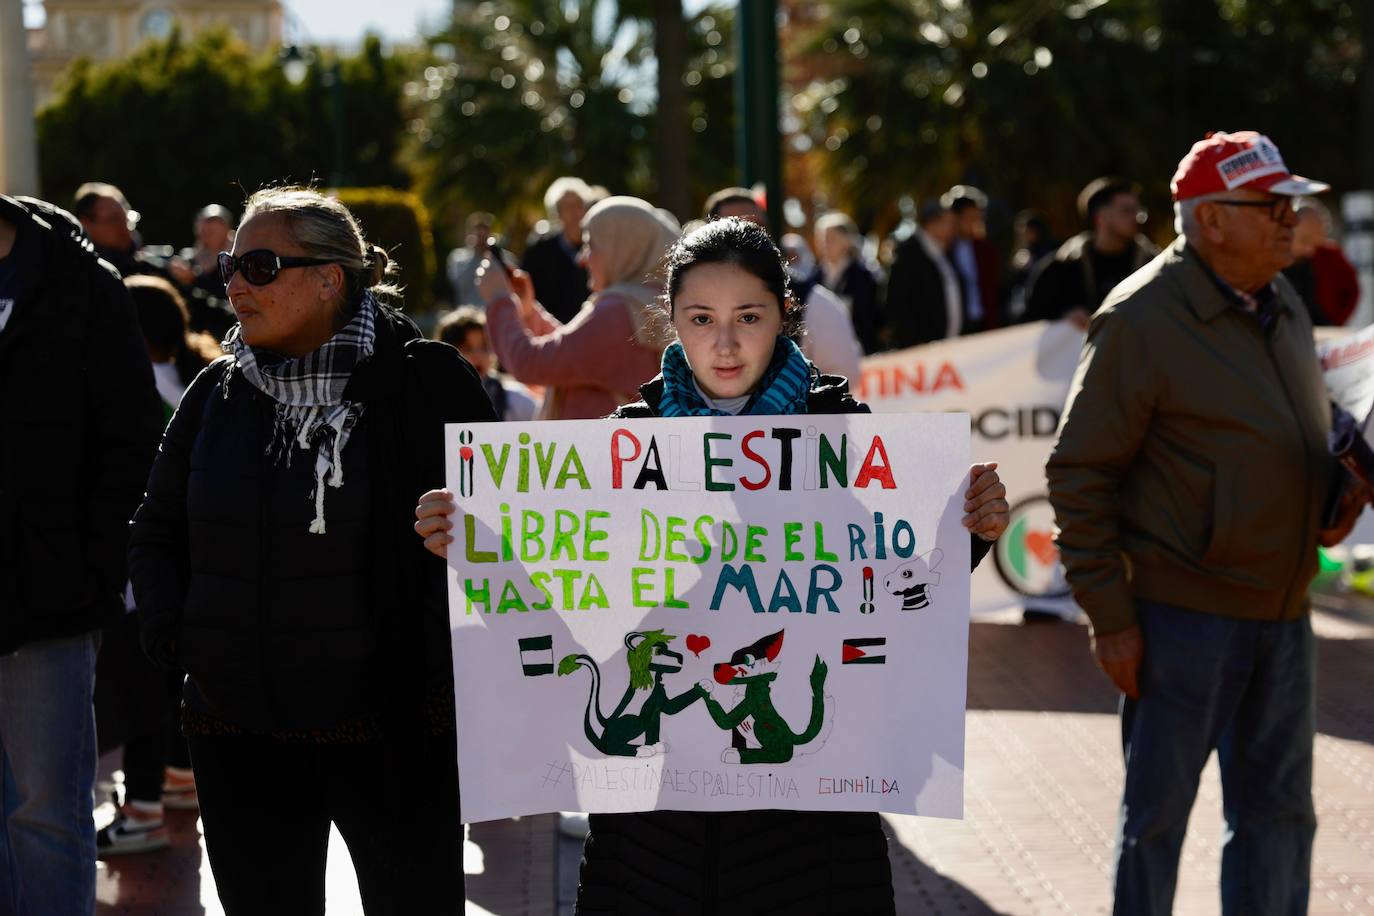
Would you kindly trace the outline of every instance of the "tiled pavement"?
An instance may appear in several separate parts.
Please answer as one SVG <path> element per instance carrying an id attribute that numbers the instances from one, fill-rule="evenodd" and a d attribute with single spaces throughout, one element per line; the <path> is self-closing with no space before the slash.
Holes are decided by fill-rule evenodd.
<path id="1" fill-rule="evenodd" d="M 891 816 L 892 853 L 899 914 L 1089 914 L 1109 912 L 1110 845 L 1122 773 L 1113 691 L 1087 658 L 1085 629 L 1060 623 L 1025 626 L 1009 621 L 975 623 L 971 629 L 965 820 L 959 822 Z M 1374 615 L 1368 604 L 1326 597 L 1316 618 L 1320 672 L 1315 797 L 1320 820 L 1314 862 L 1311 914 L 1374 913 Z M 552 816 L 473 825 L 467 865 L 470 913 L 506 916 L 550 916 L 568 912 L 577 854 L 575 843 L 558 841 Z M 192 816 L 172 816 L 173 849 L 102 865 L 98 890 L 100 914 L 219 914 L 212 881 Z M 1214 762 L 1206 771 L 1185 844 L 1176 913 L 1187 916 L 1219 913 L 1217 894 L 1220 793 Z M 336 835 L 329 859 L 329 913 L 360 913 L 347 854 Z"/>

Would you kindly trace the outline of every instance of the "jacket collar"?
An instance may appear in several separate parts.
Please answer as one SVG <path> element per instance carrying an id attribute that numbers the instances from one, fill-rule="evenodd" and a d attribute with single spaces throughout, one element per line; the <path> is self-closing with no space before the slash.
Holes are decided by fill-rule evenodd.
<path id="1" fill-rule="evenodd" d="M 1224 291 L 1223 282 L 1202 259 L 1195 249 L 1179 236 L 1166 251 L 1166 256 L 1171 264 L 1176 266 L 1187 304 L 1201 322 L 1209 323 L 1229 311 L 1241 308 L 1238 299 Z M 1275 306 L 1278 313 L 1291 311 L 1292 305 L 1279 289 L 1275 289 Z"/>

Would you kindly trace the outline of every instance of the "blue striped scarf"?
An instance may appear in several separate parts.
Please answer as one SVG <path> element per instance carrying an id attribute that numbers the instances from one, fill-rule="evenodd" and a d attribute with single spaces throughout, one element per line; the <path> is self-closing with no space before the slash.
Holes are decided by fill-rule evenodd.
<path id="1" fill-rule="evenodd" d="M 786 337 L 778 336 L 770 363 L 752 397 L 739 415 L 789 415 L 806 413 L 813 371 L 813 367 L 793 341 Z M 676 341 L 664 351 L 662 363 L 663 392 L 658 411 L 661 417 L 701 416 L 728 416 L 726 412 L 708 406 L 699 393 L 681 343 Z"/>

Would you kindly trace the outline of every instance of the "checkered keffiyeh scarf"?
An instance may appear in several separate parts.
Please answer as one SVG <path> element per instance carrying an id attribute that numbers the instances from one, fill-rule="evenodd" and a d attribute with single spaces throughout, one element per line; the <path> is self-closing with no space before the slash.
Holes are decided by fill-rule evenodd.
<path id="1" fill-rule="evenodd" d="M 315 450 L 314 518 L 308 530 L 317 534 L 325 534 L 324 497 L 326 485 L 339 489 L 344 480 L 341 456 L 350 435 L 365 407 L 364 403 L 344 400 L 343 393 L 356 366 L 371 356 L 374 349 L 377 302 L 371 293 L 365 293 L 361 306 L 347 324 L 320 348 L 300 358 L 284 358 L 249 346 L 242 340 L 240 326 L 233 327 L 222 344 L 224 351 L 235 358 L 235 368 L 247 382 L 273 400 L 276 412 L 273 434 L 266 451 L 276 465 L 290 465 L 294 445 L 302 450 Z"/>
<path id="2" fill-rule="evenodd" d="M 783 335 L 776 340 L 773 356 L 753 396 L 740 415 L 788 415 L 806 413 L 813 367 L 793 341 Z M 662 361 L 663 392 L 659 407 L 660 417 L 695 416 L 727 416 L 725 412 L 707 405 L 698 392 L 681 343 L 674 343 L 665 350 Z"/>

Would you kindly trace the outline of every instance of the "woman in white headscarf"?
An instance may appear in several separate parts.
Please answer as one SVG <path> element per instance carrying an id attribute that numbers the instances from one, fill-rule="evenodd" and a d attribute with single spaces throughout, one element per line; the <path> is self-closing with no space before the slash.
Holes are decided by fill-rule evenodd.
<path id="1" fill-rule="evenodd" d="M 659 273 L 663 256 L 679 235 L 679 228 L 669 216 L 636 197 L 610 197 L 590 208 L 583 221 L 584 246 L 580 255 L 587 268 L 592 295 L 567 325 L 547 313 L 536 301 L 527 275 L 487 262 L 478 286 L 486 304 L 488 327 L 494 349 L 504 370 L 524 383 L 547 388 L 540 419 L 582 419 L 603 417 L 628 400 L 636 400 L 639 386 L 656 376 L 669 331 L 657 318 L 656 300 L 662 294 Z"/>

